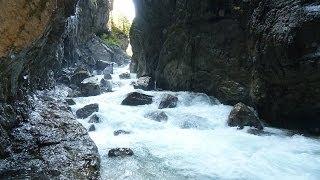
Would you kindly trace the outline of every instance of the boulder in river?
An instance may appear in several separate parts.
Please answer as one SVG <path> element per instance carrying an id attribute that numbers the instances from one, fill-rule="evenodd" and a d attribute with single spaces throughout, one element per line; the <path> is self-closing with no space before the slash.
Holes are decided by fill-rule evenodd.
<path id="1" fill-rule="evenodd" d="M 93 83 L 83 83 L 83 85 L 82 83 L 80 87 L 81 93 L 81 95 L 86 97 L 91 96 L 96 96 L 101 94 L 101 90 L 99 84 Z"/>
<path id="2" fill-rule="evenodd" d="M 125 99 L 123 100 L 121 104 L 123 105 L 134 106 L 142 105 L 151 104 L 153 100 L 152 101 L 153 96 L 148 95 L 136 92 L 131 92 L 133 93 L 129 93 Z"/>
<path id="3" fill-rule="evenodd" d="M 81 82 L 80 87 L 81 95 L 86 97 L 91 96 L 95 96 L 101 94 L 100 84 L 99 83 L 98 78 L 94 77 L 92 77 L 86 79 Z"/>
<path id="4" fill-rule="evenodd" d="M 102 80 L 101 78 L 100 85 L 101 89 L 107 92 L 111 92 L 112 90 L 112 85 L 110 81 L 106 80 L 103 78 Z"/>
<path id="5" fill-rule="evenodd" d="M 134 154 L 132 150 L 129 148 L 115 148 L 110 150 L 109 149 L 108 156 L 109 157 L 121 157 L 132 156 Z"/>
<path id="6" fill-rule="evenodd" d="M 112 79 L 112 78 L 111 74 L 104 74 L 104 79 L 108 80 Z"/>
<path id="7" fill-rule="evenodd" d="M 128 134 L 132 133 L 129 131 L 121 130 L 117 130 L 113 132 L 114 136 L 116 136 L 124 134 Z"/>
<path id="8" fill-rule="evenodd" d="M 96 63 L 95 67 L 96 65 L 96 70 L 102 72 L 100 71 L 104 71 L 105 68 L 109 66 L 110 66 L 111 63 L 110 63 L 106 61 L 101 60 L 97 60 Z"/>
<path id="9" fill-rule="evenodd" d="M 68 93 L 67 97 L 72 98 L 81 96 L 81 91 L 80 93 L 79 88 L 75 89 L 70 89 L 68 92 Z"/>
<path id="10" fill-rule="evenodd" d="M 241 129 L 245 128 L 244 127 L 244 126 L 248 126 L 257 128 L 258 130 L 262 130 L 263 128 L 262 124 L 259 119 L 255 111 L 250 107 L 242 103 L 239 103 L 235 105 L 229 115 L 227 125 L 233 127 L 237 126 Z"/>
<path id="11" fill-rule="evenodd" d="M 168 119 L 168 117 L 165 112 L 161 111 L 156 111 L 148 113 L 143 117 L 145 117 L 152 120 L 160 122 L 165 121 L 169 120 Z"/>
<path id="12" fill-rule="evenodd" d="M 159 105 L 158 109 L 171 108 L 173 108 L 177 106 L 178 98 L 178 97 L 168 94 L 166 94 L 162 99 Z"/>
<path id="13" fill-rule="evenodd" d="M 75 105 L 76 104 L 74 100 L 69 98 L 67 99 L 66 100 L 67 104 L 70 105 Z"/>
<path id="14" fill-rule="evenodd" d="M 134 88 L 137 89 L 141 89 L 147 91 L 156 89 L 155 88 L 155 83 L 152 77 L 148 76 L 142 76 L 144 77 L 140 77 L 137 81 L 137 82 L 134 83 Z"/>
<path id="15" fill-rule="evenodd" d="M 113 74 L 113 65 L 114 64 L 110 63 L 104 68 L 103 73 L 104 75 L 109 74 Z"/>
<path id="16" fill-rule="evenodd" d="M 96 102 L 95 104 L 91 104 L 84 106 L 84 107 L 77 110 L 76 113 L 77 118 L 84 119 L 88 117 L 95 112 L 98 112 L 99 110 L 99 106 Z"/>
<path id="17" fill-rule="evenodd" d="M 100 123 L 101 121 L 99 116 L 95 114 L 91 116 L 88 122 L 89 123 Z"/>
<path id="18" fill-rule="evenodd" d="M 71 83 L 76 85 L 79 86 L 83 80 L 90 77 L 90 75 L 88 71 L 84 70 L 79 70 L 81 71 L 75 71 L 75 72 L 71 77 Z"/>
<path id="19" fill-rule="evenodd" d="M 96 129 L 94 124 L 91 124 L 88 130 L 90 132 L 97 130 Z"/>
<path id="20" fill-rule="evenodd" d="M 126 72 L 119 75 L 120 80 L 121 79 L 130 79 L 131 77 L 130 73 L 128 72 Z"/>

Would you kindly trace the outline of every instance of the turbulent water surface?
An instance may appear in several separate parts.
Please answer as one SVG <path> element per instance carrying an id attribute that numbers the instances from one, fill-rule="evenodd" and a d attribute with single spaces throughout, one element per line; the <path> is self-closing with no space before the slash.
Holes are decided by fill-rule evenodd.
<path id="1" fill-rule="evenodd" d="M 97 145 L 102 158 L 102 179 L 227 179 L 320 179 L 320 143 L 319 139 L 305 137 L 300 135 L 293 135 L 286 131 L 272 128 L 265 128 L 265 133 L 259 136 L 248 133 L 248 129 L 240 130 L 233 128 L 227 127 L 226 123 L 231 107 L 217 103 L 215 100 L 205 95 L 187 92 L 174 92 L 134 90 L 130 84 L 134 79 L 135 75 L 131 73 L 132 79 L 126 80 L 119 80 L 119 74 L 128 71 L 128 67 L 116 68 L 113 77 L 113 92 L 106 93 L 94 97 L 76 98 L 76 105 L 71 107 L 73 111 L 92 103 L 99 103 L 100 109 L 97 114 L 103 122 L 95 125 L 97 130 L 89 134 Z M 160 98 L 167 93 L 178 96 L 179 102 L 176 108 L 163 110 L 169 117 L 168 122 L 158 122 L 143 117 L 147 113 L 157 110 Z M 133 107 L 120 105 L 128 93 L 136 91 L 154 96 L 154 104 Z M 128 147 L 134 151 L 134 156 L 123 158 L 108 158 L 107 154 L 109 149 L 117 147 Z M 114 136 L 113 132 L 120 129 L 133 132 L 127 135 Z M 85 127 L 89 127 L 88 119 L 79 120 Z"/>

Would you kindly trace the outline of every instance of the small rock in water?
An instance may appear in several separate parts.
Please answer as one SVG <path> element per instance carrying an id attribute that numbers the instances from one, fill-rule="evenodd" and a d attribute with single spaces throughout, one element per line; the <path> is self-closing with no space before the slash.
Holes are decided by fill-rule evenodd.
<path id="1" fill-rule="evenodd" d="M 177 106 L 178 98 L 178 97 L 168 94 L 166 94 L 162 99 L 159 105 L 158 109 L 171 108 L 173 108 Z"/>
<path id="2" fill-rule="evenodd" d="M 147 76 L 142 76 L 144 77 L 140 77 L 133 85 L 135 90 L 136 89 L 141 89 L 147 91 L 153 90 L 155 89 L 155 85 L 153 79 L 151 77 Z"/>
<path id="3" fill-rule="evenodd" d="M 179 126 L 183 129 L 207 129 L 209 127 L 208 124 L 208 120 L 205 118 L 199 116 L 191 115 L 185 115 L 181 125 Z"/>
<path id="4" fill-rule="evenodd" d="M 150 104 L 152 103 L 152 100 L 153 96 L 147 95 L 141 93 L 135 92 L 131 92 L 133 93 L 129 93 L 127 97 L 123 100 L 121 104 L 123 105 L 134 106 Z"/>
<path id="5" fill-rule="evenodd" d="M 123 134 L 128 134 L 132 133 L 129 131 L 121 130 L 117 130 L 113 132 L 114 136 L 117 136 Z"/>
<path id="6" fill-rule="evenodd" d="M 72 99 L 66 99 L 67 104 L 70 105 L 75 105 L 76 104 L 74 100 Z"/>
<path id="7" fill-rule="evenodd" d="M 88 122 L 89 123 L 100 123 L 101 121 L 99 117 L 100 116 L 98 116 L 95 114 L 91 116 Z"/>
<path id="8" fill-rule="evenodd" d="M 131 77 L 129 72 L 125 72 L 127 73 L 123 73 L 119 75 L 119 78 L 122 79 L 130 79 Z"/>
<path id="9" fill-rule="evenodd" d="M 95 125 L 92 124 L 92 126 L 91 124 L 88 130 L 90 132 L 95 131 L 96 130 Z"/>
<path id="10" fill-rule="evenodd" d="M 145 117 L 155 121 L 162 122 L 162 121 L 166 121 L 168 120 L 168 116 L 164 113 L 166 112 L 160 111 L 154 111 L 156 112 L 151 112 L 146 114 Z"/>
<path id="11" fill-rule="evenodd" d="M 98 112 L 99 110 L 99 105 L 97 103 L 93 104 L 87 105 L 82 108 L 77 110 L 76 113 L 77 118 L 84 119 L 88 117 L 95 112 Z"/>
<path id="12" fill-rule="evenodd" d="M 106 91 L 109 92 L 113 91 L 112 90 L 112 83 L 111 85 L 110 81 L 106 80 L 103 78 L 102 80 L 101 78 L 100 84 L 101 88 Z"/>
<path id="13" fill-rule="evenodd" d="M 247 133 L 259 136 L 269 136 L 273 134 L 271 133 L 260 130 L 253 128 L 255 129 L 249 129 L 248 128 Z"/>
<path id="14" fill-rule="evenodd" d="M 108 157 L 119 157 L 132 156 L 134 154 L 132 150 L 129 148 L 117 148 L 109 150 L 108 155 Z"/>
<path id="15" fill-rule="evenodd" d="M 111 63 L 109 63 L 105 68 L 103 71 L 103 73 L 104 75 L 109 74 L 113 74 L 113 64 Z"/>
<path id="16" fill-rule="evenodd" d="M 250 107 L 242 103 L 239 103 L 235 105 L 229 115 L 227 125 L 233 127 L 237 126 L 241 129 L 245 128 L 244 127 L 244 126 L 248 126 L 257 128 L 258 130 L 262 130 L 263 128 L 263 127 L 255 111 Z"/>
<path id="17" fill-rule="evenodd" d="M 100 71 L 100 72 L 104 70 L 106 67 L 110 66 L 111 63 L 101 60 L 97 60 L 99 61 L 96 61 L 95 67 L 96 65 L 96 70 Z"/>
<path id="18" fill-rule="evenodd" d="M 112 79 L 112 78 L 111 74 L 104 74 L 104 79 L 108 80 Z"/>

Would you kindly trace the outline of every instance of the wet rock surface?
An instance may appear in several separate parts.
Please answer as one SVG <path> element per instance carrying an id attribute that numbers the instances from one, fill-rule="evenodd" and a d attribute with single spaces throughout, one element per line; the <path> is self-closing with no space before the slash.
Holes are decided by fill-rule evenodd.
<path id="1" fill-rule="evenodd" d="M 287 1 L 275 0 L 239 1 L 215 1 L 205 0 L 200 2 L 195 0 L 183 0 L 149 3 L 145 0 L 136 2 L 137 13 L 131 29 L 130 35 L 133 53 L 132 71 L 138 73 L 138 77 L 149 75 L 154 78 L 158 88 L 178 91 L 185 90 L 205 93 L 219 99 L 222 103 L 232 105 L 242 102 L 256 108 L 260 117 L 273 126 L 299 130 L 316 131 L 320 126 L 320 105 L 319 64 L 320 24 L 319 2 L 315 0 L 308 1 L 294 0 Z"/>
<path id="2" fill-rule="evenodd" d="M 66 99 L 67 104 L 70 105 L 75 105 L 76 104 L 74 100 L 72 99 Z"/>
<path id="3" fill-rule="evenodd" d="M 152 120 L 159 122 L 166 121 L 168 120 L 168 117 L 165 112 L 161 111 L 155 111 L 153 112 L 148 113 L 143 117 L 145 117 Z"/>
<path id="4" fill-rule="evenodd" d="M 128 72 L 124 73 L 123 73 L 119 75 L 119 78 L 122 79 L 130 79 L 131 77 L 130 73 Z"/>
<path id="5" fill-rule="evenodd" d="M 81 71 L 77 71 L 74 73 L 75 74 L 71 76 L 71 80 L 70 80 L 72 84 L 74 84 L 78 86 L 80 86 L 82 81 L 85 80 L 85 79 L 90 77 L 90 73 L 88 71 L 84 70 L 79 70 Z"/>
<path id="6" fill-rule="evenodd" d="M 131 92 L 133 93 L 129 93 L 125 99 L 123 100 L 121 104 L 123 105 L 134 106 L 150 104 L 153 102 L 152 98 L 154 97 L 152 96 L 146 95 L 141 93 L 135 92 Z"/>
<path id="7" fill-rule="evenodd" d="M 167 94 L 163 96 L 160 103 L 158 107 L 158 109 L 171 108 L 175 108 L 177 106 L 178 98 L 178 97 L 168 94 Z"/>
<path id="8" fill-rule="evenodd" d="M 29 177 L 44 179 L 77 179 L 85 177 L 91 179 L 95 179 L 99 177 L 100 159 L 97 148 L 82 125 L 77 122 L 72 114 L 68 109 L 66 104 L 59 100 L 51 100 L 34 99 L 35 110 L 31 113 L 29 121 L 22 122 L 10 132 L 10 141 L 11 145 L 7 148 L 8 152 L 5 158 L 0 158 L 0 176 L 3 178 L 24 179 Z M 4 136 L 1 133 L 1 140 Z M 0 147 L 0 155 L 2 154 Z"/>
<path id="9" fill-rule="evenodd" d="M 98 112 L 99 110 L 99 105 L 96 103 L 92 104 L 91 104 L 84 106 L 84 107 L 77 110 L 76 113 L 77 118 L 84 119 L 88 117 L 95 112 Z"/>
<path id="10" fill-rule="evenodd" d="M 107 92 L 111 92 L 112 90 L 112 83 L 109 81 L 103 78 L 103 80 L 102 78 L 100 82 L 100 86 L 102 90 L 102 91 Z"/>
<path id="11" fill-rule="evenodd" d="M 138 81 L 134 83 L 134 88 L 137 89 L 141 89 L 147 91 L 154 90 L 155 88 L 155 83 L 153 79 L 151 78 L 153 77 L 146 76 L 142 76 L 144 77 L 141 77 L 137 80 Z"/>
<path id="12" fill-rule="evenodd" d="M 108 155 L 108 157 L 123 157 L 130 156 L 134 155 L 133 151 L 129 148 L 117 148 L 109 150 Z"/>
<path id="13" fill-rule="evenodd" d="M 91 124 L 93 125 L 90 125 L 90 127 L 88 129 L 89 132 L 95 131 L 96 129 L 95 125 Z"/>
<path id="14" fill-rule="evenodd" d="M 108 67 L 112 67 L 112 64 L 106 61 L 98 60 L 96 63 L 95 71 L 96 70 L 100 72 L 101 70 L 101 72 L 107 68 Z"/>
<path id="15" fill-rule="evenodd" d="M 249 107 L 242 103 L 239 103 L 235 105 L 229 115 L 227 123 L 229 124 L 227 125 L 232 127 L 236 126 L 238 127 L 243 130 L 244 126 L 256 127 L 255 128 L 262 131 L 263 127 L 256 113 L 253 109 L 254 108 Z"/>
<path id="16" fill-rule="evenodd" d="M 91 116 L 88 122 L 89 123 L 100 123 L 101 121 L 99 116 L 95 114 Z"/>
<path id="17" fill-rule="evenodd" d="M 111 74 L 104 74 L 104 79 L 108 80 L 112 79 L 112 78 Z"/>
<path id="18" fill-rule="evenodd" d="M 101 92 L 100 85 L 98 83 L 92 82 L 87 82 L 85 83 L 81 83 L 80 88 L 81 95 L 85 97 L 93 96 L 97 96 L 97 95 L 101 94 Z"/>

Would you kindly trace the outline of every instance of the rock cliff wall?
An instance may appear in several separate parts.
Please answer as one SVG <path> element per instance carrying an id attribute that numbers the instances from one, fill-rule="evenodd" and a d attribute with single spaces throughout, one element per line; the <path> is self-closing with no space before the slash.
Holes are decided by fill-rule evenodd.
<path id="1" fill-rule="evenodd" d="M 131 41 L 133 52 L 132 70 L 137 72 L 139 76 L 150 75 L 156 79 L 159 88 L 174 90 L 189 90 L 206 93 L 214 96 L 224 103 L 233 105 L 239 102 L 243 102 L 255 106 L 261 118 L 271 125 L 294 129 L 318 131 L 320 126 L 319 114 L 320 110 L 320 88 L 319 84 L 320 76 L 320 40 L 319 36 L 320 14 L 320 3 L 315 0 L 255 0 L 251 1 L 233 0 L 204 0 L 200 1 L 192 0 L 163 0 L 159 1 L 135 0 L 136 10 L 136 16 L 131 31 Z"/>
<path id="2" fill-rule="evenodd" d="M 108 19 L 112 3 L 108 0 L 56 0 L 52 1 L 44 0 L 23 0 L 19 1 L 9 0 L 1 0 L 0 5 L 0 32 L 1 36 L 0 45 L 0 165 L 0 176 L 11 178 L 26 178 L 30 177 L 47 178 L 69 178 L 74 179 L 85 178 L 94 179 L 99 176 L 99 155 L 96 147 L 83 127 L 77 123 L 65 105 L 60 100 L 50 99 L 46 96 L 33 96 L 34 91 L 51 88 L 55 85 L 56 81 L 64 72 L 64 68 L 89 64 L 84 57 L 95 56 L 100 60 L 110 61 L 114 52 L 100 42 L 96 35 L 103 32 L 107 31 L 106 23 Z M 97 50 L 92 52 L 93 46 L 97 46 L 104 51 L 97 55 Z M 33 116 L 32 112 L 38 112 L 38 116 Z M 42 110 L 37 110 L 39 103 Z M 106 56 L 108 59 L 99 59 Z M 39 102 L 36 106 L 35 101 Z"/>

